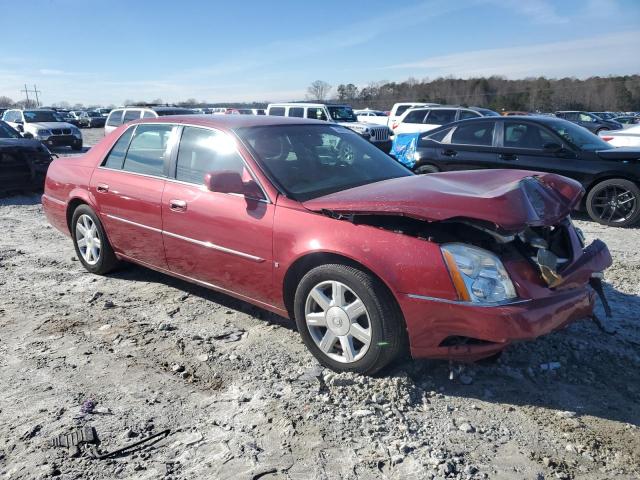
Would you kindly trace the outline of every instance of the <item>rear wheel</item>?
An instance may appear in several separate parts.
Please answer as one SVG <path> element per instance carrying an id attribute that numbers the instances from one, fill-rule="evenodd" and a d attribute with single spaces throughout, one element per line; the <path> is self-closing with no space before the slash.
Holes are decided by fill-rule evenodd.
<path id="1" fill-rule="evenodd" d="M 416 174 L 424 174 L 435 173 L 439 172 L 439 169 L 434 165 L 429 164 L 425 164 L 419 166 L 414 170 Z"/>
<path id="2" fill-rule="evenodd" d="M 346 265 L 330 264 L 314 268 L 303 277 L 296 291 L 294 303 L 295 316 L 298 329 L 306 346 L 321 364 L 338 372 L 349 371 L 365 374 L 373 374 L 388 365 L 404 350 L 406 334 L 402 317 L 393 297 L 379 280 L 368 273 Z"/>
<path id="3" fill-rule="evenodd" d="M 590 190 L 586 200 L 586 207 L 589 215 L 592 219 L 601 224 L 611 226 L 626 227 L 634 224 L 640 219 L 640 190 L 637 185 L 630 181 L 625 179 L 611 179 L 600 182 Z"/>
<path id="4" fill-rule="evenodd" d="M 119 263 L 105 233 L 101 223 L 92 209 L 87 205 L 80 205 L 74 212 L 71 224 L 71 232 L 74 245 L 78 258 L 83 265 L 89 272 L 97 274 L 104 274 L 109 272 L 116 268 Z"/>

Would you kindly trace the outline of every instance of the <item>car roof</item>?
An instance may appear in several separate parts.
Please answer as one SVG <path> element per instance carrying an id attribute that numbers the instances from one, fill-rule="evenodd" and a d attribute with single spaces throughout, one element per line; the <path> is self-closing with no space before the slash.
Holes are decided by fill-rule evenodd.
<path id="1" fill-rule="evenodd" d="M 229 130 L 238 128 L 287 125 L 322 125 L 335 127 L 335 125 L 319 120 L 305 119 L 297 117 L 244 115 L 221 115 L 217 116 L 205 115 L 169 115 L 156 118 L 141 119 L 130 123 L 136 124 L 145 123 L 166 123 L 185 124 Z"/>

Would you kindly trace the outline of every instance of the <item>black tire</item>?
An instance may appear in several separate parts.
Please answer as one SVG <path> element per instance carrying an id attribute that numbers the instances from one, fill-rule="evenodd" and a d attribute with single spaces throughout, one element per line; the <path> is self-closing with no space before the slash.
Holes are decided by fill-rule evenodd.
<path id="1" fill-rule="evenodd" d="M 322 365 L 338 372 L 348 371 L 368 375 L 374 374 L 388 365 L 402 353 L 406 352 L 407 338 L 403 317 L 392 295 L 380 281 L 371 274 L 350 266 L 339 264 L 327 264 L 312 269 L 302 278 L 296 290 L 294 302 L 294 313 L 298 329 L 306 346 Z M 331 358 L 321 350 L 314 340 L 305 319 L 305 306 L 311 290 L 318 285 L 327 281 L 336 281 L 345 285 L 354 292 L 364 304 L 367 311 L 371 334 L 370 345 L 362 357 L 349 363 L 344 363 Z"/>
<path id="2" fill-rule="evenodd" d="M 73 151 L 81 151 L 83 148 L 83 142 L 81 141 L 79 142 L 74 143 L 71 147 Z"/>
<path id="3" fill-rule="evenodd" d="M 439 170 L 435 165 L 429 164 L 424 164 L 415 168 L 414 172 L 421 175 L 424 174 L 435 173 L 439 172 Z"/>
<path id="4" fill-rule="evenodd" d="M 593 220 L 601 224 L 609 226 L 626 227 L 633 225 L 640 220 L 640 190 L 636 184 L 626 179 L 609 179 L 601 182 L 592 187 L 589 192 L 586 199 L 586 208 L 589 215 Z M 612 206 L 607 200 L 617 201 L 618 203 Z M 608 192 L 612 192 L 610 196 Z"/>
<path id="5" fill-rule="evenodd" d="M 84 204 L 77 207 L 73 214 L 71 224 L 71 234 L 77 257 L 84 267 L 91 273 L 103 275 L 115 269 L 119 263 L 105 233 L 104 228 L 95 213 L 88 205 Z M 100 250 L 97 262 L 92 264 L 87 262 L 78 245 L 77 230 L 77 226 L 79 219 L 84 215 L 89 216 L 95 225 L 98 236 L 100 240 Z"/>

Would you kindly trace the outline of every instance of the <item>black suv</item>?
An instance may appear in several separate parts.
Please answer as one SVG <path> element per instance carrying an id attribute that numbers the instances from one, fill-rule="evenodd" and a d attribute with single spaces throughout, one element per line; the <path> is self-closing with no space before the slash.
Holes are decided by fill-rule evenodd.
<path id="1" fill-rule="evenodd" d="M 419 135 L 414 153 L 397 159 L 417 173 L 432 173 L 442 171 L 503 168 L 539 171 L 554 173 L 575 179 L 586 189 L 585 206 L 590 217 L 601 224 L 621 227 L 636 224 L 640 219 L 640 148 L 616 148 L 592 133 L 570 122 L 552 117 L 534 116 L 488 117 L 459 121 Z"/>
<path id="2" fill-rule="evenodd" d="M 597 134 L 602 131 L 611 130 L 618 130 L 623 128 L 623 125 L 616 121 L 607 119 L 604 119 L 593 113 L 581 111 L 559 111 L 555 113 L 556 117 L 564 119 L 586 128 L 593 133 Z"/>

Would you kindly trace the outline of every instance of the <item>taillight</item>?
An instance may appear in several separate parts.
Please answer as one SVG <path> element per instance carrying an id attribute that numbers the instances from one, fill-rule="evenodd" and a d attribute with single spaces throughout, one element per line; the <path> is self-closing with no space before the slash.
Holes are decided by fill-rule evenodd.
<path id="1" fill-rule="evenodd" d="M 396 122 L 393 122 L 392 127 L 393 131 L 394 130 L 400 125 Z"/>
<path id="2" fill-rule="evenodd" d="M 605 141 L 609 141 L 613 140 L 614 137 L 612 136 L 602 136 L 601 138 Z"/>

